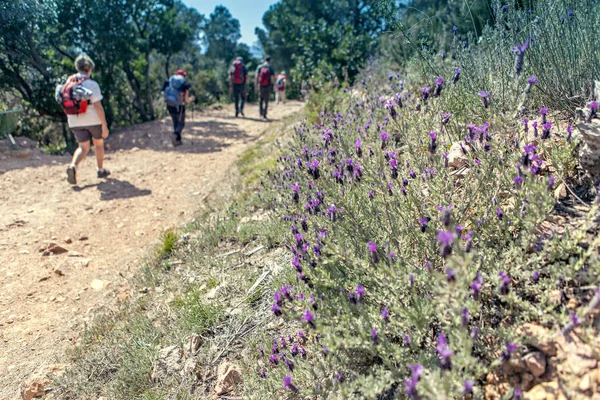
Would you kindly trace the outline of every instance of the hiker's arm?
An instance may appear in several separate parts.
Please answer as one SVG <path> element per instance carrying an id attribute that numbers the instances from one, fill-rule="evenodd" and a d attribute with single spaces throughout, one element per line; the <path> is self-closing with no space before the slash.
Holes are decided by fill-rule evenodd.
<path id="1" fill-rule="evenodd" d="M 105 112 L 102 105 L 100 101 L 93 103 L 93 105 L 101 121 L 102 127 L 102 138 L 105 139 L 108 137 L 109 133 L 106 120 Z"/>
<path id="2" fill-rule="evenodd" d="M 189 96 L 189 91 L 185 91 L 184 94 L 184 99 L 185 103 L 189 104 L 190 103 L 195 101 L 195 96 Z"/>

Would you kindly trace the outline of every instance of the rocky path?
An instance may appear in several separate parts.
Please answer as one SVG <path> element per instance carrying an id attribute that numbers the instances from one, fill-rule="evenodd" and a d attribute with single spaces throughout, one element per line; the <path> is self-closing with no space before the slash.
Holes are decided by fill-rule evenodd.
<path id="1" fill-rule="evenodd" d="M 113 305 L 128 294 L 127 280 L 141 264 L 162 231 L 190 220 L 208 196 L 220 194 L 239 154 L 270 125 L 258 119 L 257 106 L 247 106 L 246 114 L 254 118 L 238 119 L 232 117 L 231 109 L 201 113 L 189 118 L 184 135 L 184 145 L 174 149 L 169 140 L 170 120 L 156 121 L 126 129 L 109 137 L 106 165 L 112 172 L 110 179 L 98 180 L 95 176 L 95 158 L 90 154 L 79 169 L 77 186 L 69 186 L 65 179 L 65 169 L 69 159 L 38 154 L 28 158 L 0 158 L 0 399 L 18 398 L 18 386 L 37 369 L 59 362 L 66 349 L 78 341 L 84 324 L 95 311 Z M 285 105 L 273 107 L 270 117 L 276 121 L 300 109 L 303 104 L 291 102 Z"/>

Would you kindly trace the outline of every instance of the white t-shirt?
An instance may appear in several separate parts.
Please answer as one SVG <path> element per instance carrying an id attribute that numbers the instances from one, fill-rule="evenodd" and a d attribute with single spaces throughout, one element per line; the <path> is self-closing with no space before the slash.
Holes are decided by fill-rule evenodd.
<path id="1" fill-rule="evenodd" d="M 103 99 L 100 88 L 97 82 L 91 79 L 83 81 L 81 85 L 92 92 L 92 96 L 91 97 L 85 113 L 74 115 L 67 115 L 68 119 L 68 124 L 70 128 L 79 127 L 84 127 L 101 125 L 102 123 L 93 104 L 98 102 Z M 83 77 L 88 75 L 79 73 L 74 76 L 77 77 Z"/>

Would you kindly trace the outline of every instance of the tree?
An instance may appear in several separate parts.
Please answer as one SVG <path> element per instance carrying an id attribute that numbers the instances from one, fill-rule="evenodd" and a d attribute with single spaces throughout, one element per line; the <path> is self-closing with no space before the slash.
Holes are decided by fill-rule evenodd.
<path id="1" fill-rule="evenodd" d="M 217 6 L 204 26 L 204 44 L 206 48 L 206 56 L 211 59 L 222 60 L 228 63 L 236 57 L 236 51 L 238 42 L 241 37 L 239 21 L 233 17 L 227 8 L 223 6 Z"/>
<path id="2" fill-rule="evenodd" d="M 274 63 L 279 69 L 292 69 L 296 81 L 314 78 L 323 81 L 329 81 L 336 78 L 342 80 L 352 77 L 358 73 L 361 67 L 377 49 L 377 38 L 388 26 L 388 22 L 377 11 L 378 0 L 283 0 L 270 8 L 263 17 L 263 23 L 267 30 L 256 29 L 256 31 L 264 51 L 273 57 Z"/>

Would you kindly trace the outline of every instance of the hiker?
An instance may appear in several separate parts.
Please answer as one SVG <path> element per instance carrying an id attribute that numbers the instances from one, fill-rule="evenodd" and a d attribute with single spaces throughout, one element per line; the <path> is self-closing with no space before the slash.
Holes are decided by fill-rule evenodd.
<path id="1" fill-rule="evenodd" d="M 229 87 L 230 93 L 233 92 L 235 105 L 235 117 L 237 118 L 240 113 L 244 117 L 244 108 L 247 90 L 247 85 L 249 78 L 247 67 L 244 65 L 242 57 L 237 57 L 233 64 L 229 78 Z M 240 96 L 241 98 L 241 105 L 240 102 Z"/>
<path id="2" fill-rule="evenodd" d="M 164 82 L 162 89 L 164 93 L 164 98 L 167 105 L 167 109 L 173 121 L 173 133 L 171 140 L 174 147 L 182 145 L 182 140 L 181 135 L 185 125 L 185 105 L 195 101 L 195 96 L 189 96 L 189 90 L 191 89 L 191 85 L 185 80 L 186 72 L 180 69 L 175 72 L 175 74 L 169 78 L 169 80 Z"/>
<path id="3" fill-rule="evenodd" d="M 57 87 L 56 98 L 63 107 L 68 119 L 68 125 L 72 131 L 78 143 L 78 147 L 73 155 L 72 161 L 67 170 L 67 181 L 74 186 L 77 182 L 76 173 L 79 165 L 86 156 L 90 150 L 90 138 L 94 144 L 97 164 L 97 178 L 107 178 L 111 172 L 103 167 L 104 155 L 104 141 L 109 135 L 105 113 L 101 101 L 103 97 L 98 83 L 91 78 L 95 64 L 88 55 L 79 55 L 75 61 L 75 67 L 78 72 L 68 78 L 65 84 Z"/>
<path id="4" fill-rule="evenodd" d="M 274 69 L 271 67 L 270 62 L 271 59 L 268 55 L 265 59 L 264 63 L 259 66 L 257 70 L 255 84 L 257 92 L 259 92 L 260 100 L 260 116 L 267 120 L 267 114 L 268 104 L 273 83 L 273 77 L 275 74 Z"/>
<path id="5" fill-rule="evenodd" d="M 279 104 L 280 100 L 285 104 L 286 100 L 286 84 L 287 80 L 285 71 L 276 76 L 275 83 L 276 104 Z"/>

